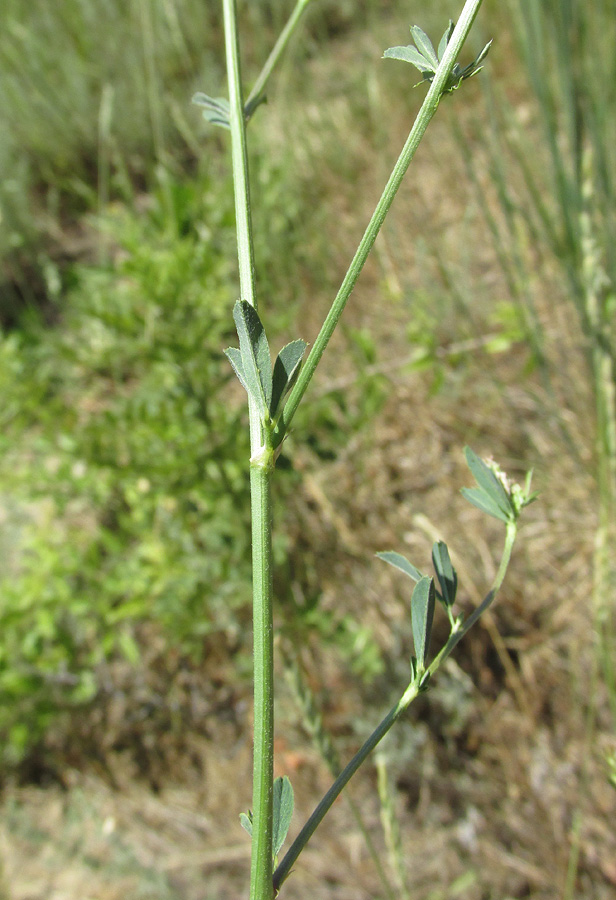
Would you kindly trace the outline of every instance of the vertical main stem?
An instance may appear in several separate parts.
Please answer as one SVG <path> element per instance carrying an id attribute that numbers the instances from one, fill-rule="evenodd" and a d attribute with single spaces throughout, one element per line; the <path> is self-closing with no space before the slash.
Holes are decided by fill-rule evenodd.
<path id="1" fill-rule="evenodd" d="M 252 550 L 253 570 L 254 689 L 254 754 L 253 777 L 253 820 L 250 900 L 271 900 L 273 892 L 272 882 L 273 742 L 274 715 L 273 656 L 272 550 L 271 535 L 272 518 L 271 495 L 271 468 L 251 465 Z"/>
<path id="2" fill-rule="evenodd" d="M 264 434 L 255 402 L 249 398 L 250 441 L 252 462 L 250 467 L 253 571 L 254 712 L 253 819 L 250 900 L 272 900 L 273 760 L 273 701 L 272 525 L 271 492 L 272 465 L 257 462 L 256 458 L 264 443 Z M 247 150 L 235 0 L 222 0 L 223 6 L 230 112 L 230 122 L 238 252 L 241 297 L 253 306 L 257 306 Z"/>

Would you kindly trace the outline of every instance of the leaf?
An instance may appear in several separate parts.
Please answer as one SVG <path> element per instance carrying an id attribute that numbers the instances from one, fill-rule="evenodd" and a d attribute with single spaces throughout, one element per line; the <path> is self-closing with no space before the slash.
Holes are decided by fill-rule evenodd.
<path id="1" fill-rule="evenodd" d="M 510 497 L 503 484 L 493 470 L 469 447 L 465 447 L 464 452 L 467 464 L 478 485 L 483 491 L 505 515 L 504 521 L 511 517 L 514 512 Z"/>
<path id="2" fill-rule="evenodd" d="M 411 26 L 411 33 L 416 45 L 420 52 L 432 65 L 434 70 L 438 67 L 438 59 L 431 41 L 427 34 L 418 26 Z"/>
<path id="3" fill-rule="evenodd" d="M 450 19 L 449 24 L 440 41 L 438 47 L 437 54 L 439 61 L 442 60 L 444 53 L 453 33 L 455 27 L 454 22 Z"/>
<path id="4" fill-rule="evenodd" d="M 301 363 L 307 344 L 303 340 L 298 339 L 284 346 L 279 353 L 274 363 L 273 374 L 272 394 L 270 406 L 270 416 L 274 419 L 284 398 L 292 387 L 299 373 Z"/>
<path id="5" fill-rule="evenodd" d="M 394 551 L 377 552 L 377 557 L 403 572 L 413 580 L 418 583 L 424 577 L 420 571 L 414 566 L 402 555 Z"/>
<path id="6" fill-rule="evenodd" d="M 473 65 L 476 67 L 484 60 L 488 53 L 490 49 L 492 44 L 492 40 L 490 40 L 485 46 L 475 60 Z"/>
<path id="7" fill-rule="evenodd" d="M 290 781 L 287 776 L 275 778 L 273 789 L 273 855 L 275 860 L 285 840 L 289 829 L 294 807 L 294 792 Z"/>
<path id="8" fill-rule="evenodd" d="M 473 62 L 469 64 L 458 72 L 460 79 L 467 79 L 478 73 L 483 68 L 480 64 L 487 55 L 491 46 L 492 42 L 491 40 L 483 49 Z"/>
<path id="9" fill-rule="evenodd" d="M 458 581 L 457 574 L 452 564 L 447 546 L 444 542 L 440 541 L 434 544 L 432 552 L 432 559 L 441 590 L 441 596 L 444 603 L 448 607 L 452 606 L 455 601 Z"/>
<path id="10" fill-rule="evenodd" d="M 261 105 L 267 103 L 267 96 L 264 94 L 260 94 L 244 106 L 244 115 L 247 123 L 253 115 L 257 108 Z"/>
<path id="11" fill-rule="evenodd" d="M 383 57 L 388 58 L 397 59 L 409 62 L 413 65 L 423 74 L 429 74 L 435 71 L 433 65 L 424 57 L 419 52 L 415 47 L 410 45 L 406 46 L 399 46 L 390 48 L 384 51 Z"/>
<path id="12" fill-rule="evenodd" d="M 435 601 L 434 583 L 432 579 L 424 575 L 417 584 L 413 592 L 411 600 L 411 612 L 412 630 L 418 669 L 421 672 L 425 666 L 425 657 L 428 650 L 434 613 Z"/>
<path id="13" fill-rule="evenodd" d="M 248 813 L 240 813 L 240 822 L 245 831 L 252 837 L 253 821 L 253 815 L 251 810 L 249 810 Z"/>
<path id="14" fill-rule="evenodd" d="M 203 108 L 203 115 L 205 119 L 211 123 L 225 128 L 230 130 L 230 109 L 228 100 L 225 98 L 213 98 L 202 92 L 198 92 L 193 95 L 192 100 L 193 103 Z"/>
<path id="15" fill-rule="evenodd" d="M 194 104 L 203 108 L 203 115 L 205 119 L 211 123 L 225 128 L 230 130 L 230 106 L 227 98 L 214 98 L 209 96 L 202 92 L 196 92 L 191 100 Z M 244 117 L 247 123 L 258 107 L 267 102 L 267 98 L 263 93 L 253 99 L 244 106 Z"/>
<path id="16" fill-rule="evenodd" d="M 247 301 L 238 300 L 234 307 L 233 315 L 238 332 L 243 372 L 247 390 L 257 404 L 263 421 L 268 418 L 272 392 L 272 374 L 270 350 L 262 323 L 256 311 Z"/>
<path id="17" fill-rule="evenodd" d="M 501 509 L 483 489 L 479 488 L 462 488 L 461 493 L 471 504 L 480 510 L 497 519 L 506 523 L 509 521 L 510 516 Z"/>
<path id="18" fill-rule="evenodd" d="M 243 367 L 241 353 L 239 349 L 235 348 L 226 348 L 224 352 L 231 364 L 235 373 L 243 387 L 248 392 L 245 375 Z"/>

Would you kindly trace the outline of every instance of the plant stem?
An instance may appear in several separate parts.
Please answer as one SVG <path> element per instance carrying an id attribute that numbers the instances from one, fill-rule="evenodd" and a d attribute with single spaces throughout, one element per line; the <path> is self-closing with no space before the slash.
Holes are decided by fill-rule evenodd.
<path id="1" fill-rule="evenodd" d="M 405 712 L 421 691 L 427 675 L 433 675 L 443 663 L 457 644 L 493 602 L 504 579 L 510 560 L 513 546 L 517 532 L 516 521 L 510 521 L 507 525 L 505 542 L 498 570 L 490 590 L 480 605 L 472 613 L 462 627 L 452 633 L 446 644 L 423 674 L 408 685 L 401 698 L 388 713 L 342 772 L 314 810 L 275 872 L 273 878 L 275 895 L 290 873 L 292 867 L 314 832 L 348 782 L 402 714 Z"/>
<path id="2" fill-rule="evenodd" d="M 434 675 L 451 653 L 455 647 L 474 625 L 485 611 L 492 605 L 504 579 L 510 560 L 513 547 L 517 534 L 517 521 L 511 520 L 507 523 L 505 543 L 498 571 L 490 590 L 480 605 L 473 610 L 462 626 L 453 631 L 445 645 L 425 672 L 430 676 Z"/>
<path id="3" fill-rule="evenodd" d="M 392 727 L 395 722 L 415 698 L 419 691 L 419 687 L 412 682 L 396 704 L 389 712 L 338 777 L 317 806 L 293 843 L 274 874 L 274 891 L 277 892 L 290 873 L 292 867 L 312 835 L 327 813 L 340 793 L 373 750 Z"/>
<path id="4" fill-rule="evenodd" d="M 262 69 L 252 89 L 246 102 L 246 106 L 250 107 L 251 103 L 261 96 L 274 69 L 280 60 L 300 19 L 311 0 L 297 0 L 296 6 L 279 36 Z"/>
<path id="5" fill-rule="evenodd" d="M 249 398 L 251 464 L 250 469 L 252 530 L 254 654 L 254 716 L 253 823 L 250 899 L 255 900 L 272 900 L 273 746 L 273 655 L 271 489 L 273 462 L 272 453 L 262 454 L 265 437 L 255 402 Z M 241 296 L 256 308 L 256 297 L 248 164 L 235 0 L 223 0 L 223 7 L 230 110 L 230 121 L 239 269 Z"/>
<path id="6" fill-rule="evenodd" d="M 410 133 L 377 205 L 323 325 L 301 370 L 297 381 L 290 394 L 277 426 L 274 441 L 276 447 L 281 443 L 325 349 L 332 335 L 377 237 L 384 220 L 426 130 L 437 109 L 443 90 L 483 0 L 466 0 L 458 22 Z"/>
<path id="7" fill-rule="evenodd" d="M 222 0 L 223 4 L 226 55 L 230 110 L 230 123 L 232 143 L 232 164 L 235 204 L 241 297 L 257 309 L 254 263 L 254 258 L 246 133 L 243 109 L 236 0 Z"/>
<path id="8" fill-rule="evenodd" d="M 250 900 L 272 900 L 273 749 L 274 708 L 273 659 L 272 538 L 271 478 L 272 468 L 253 464 L 250 471 L 251 488 L 253 586 L 254 702 L 253 814 L 251 875 Z"/>

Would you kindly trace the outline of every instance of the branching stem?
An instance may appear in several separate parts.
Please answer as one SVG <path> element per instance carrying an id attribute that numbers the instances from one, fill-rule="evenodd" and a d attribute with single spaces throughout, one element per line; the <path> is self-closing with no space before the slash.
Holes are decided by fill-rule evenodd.
<path id="1" fill-rule="evenodd" d="M 456 645 L 494 601 L 505 576 L 509 564 L 517 530 L 516 522 L 512 520 L 507 524 L 506 536 L 498 571 L 490 590 L 482 602 L 473 612 L 461 628 L 453 631 L 445 645 L 424 673 L 410 683 L 399 700 L 392 708 L 347 765 L 317 806 L 296 838 L 274 874 L 274 888 L 276 893 L 290 873 L 291 869 L 313 834 L 339 795 L 359 768 L 400 717 L 405 712 L 421 691 L 427 675 L 434 675 L 447 658 Z"/>
<path id="2" fill-rule="evenodd" d="M 288 874 L 293 863 L 336 797 L 374 748 L 421 690 L 417 678 L 410 684 L 401 698 L 352 760 L 320 803 L 272 877 L 273 785 L 273 640 L 271 482 L 273 466 L 266 463 L 282 440 L 357 280 L 420 141 L 437 108 L 441 95 L 482 0 L 467 0 L 421 109 L 328 315 L 287 402 L 275 433 L 265 432 L 254 400 L 249 398 L 253 569 L 254 679 L 254 746 L 252 850 L 250 900 L 271 900 Z M 232 156 L 241 298 L 257 308 L 246 130 L 245 107 L 242 93 L 236 0 L 223 0 Z M 297 0 L 293 13 L 273 49 L 250 95 L 249 103 L 258 99 L 310 0 Z M 268 453 L 263 455 L 266 438 Z"/>
<path id="3" fill-rule="evenodd" d="M 276 446 L 283 440 L 295 413 L 346 305 L 414 155 L 425 132 L 438 107 L 443 90 L 483 0 L 467 0 L 430 87 L 405 144 L 381 196 L 333 303 L 308 357 L 301 370 L 297 381 L 291 392 L 279 421 L 274 441 Z"/>
<path id="4" fill-rule="evenodd" d="M 251 104 L 261 96 L 274 69 L 282 57 L 291 37 L 297 26 L 304 12 L 312 0 L 297 0 L 296 5 L 290 17 L 279 36 L 260 73 L 254 85 L 246 102 L 246 106 L 250 108 Z"/>

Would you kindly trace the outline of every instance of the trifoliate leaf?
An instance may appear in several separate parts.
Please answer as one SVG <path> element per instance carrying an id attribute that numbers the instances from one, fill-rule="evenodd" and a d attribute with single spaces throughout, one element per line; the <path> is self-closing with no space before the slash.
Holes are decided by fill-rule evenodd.
<path id="1" fill-rule="evenodd" d="M 202 92 L 196 92 L 192 99 L 193 103 L 203 108 L 203 115 L 205 119 L 211 123 L 225 128 L 230 130 L 230 109 L 228 100 L 225 98 L 213 98 Z"/>
<path id="2" fill-rule="evenodd" d="M 454 24 L 451 20 L 439 43 L 437 54 L 428 36 L 419 26 L 413 26 L 411 30 L 416 46 L 401 46 L 390 48 L 384 52 L 384 57 L 397 59 L 409 62 L 422 72 L 423 81 L 432 82 L 439 64 L 443 57 L 454 30 Z M 492 42 L 490 41 L 483 49 L 473 62 L 463 68 L 456 62 L 443 88 L 442 94 L 454 92 L 464 80 L 481 71 L 481 63 L 489 51 Z"/>

